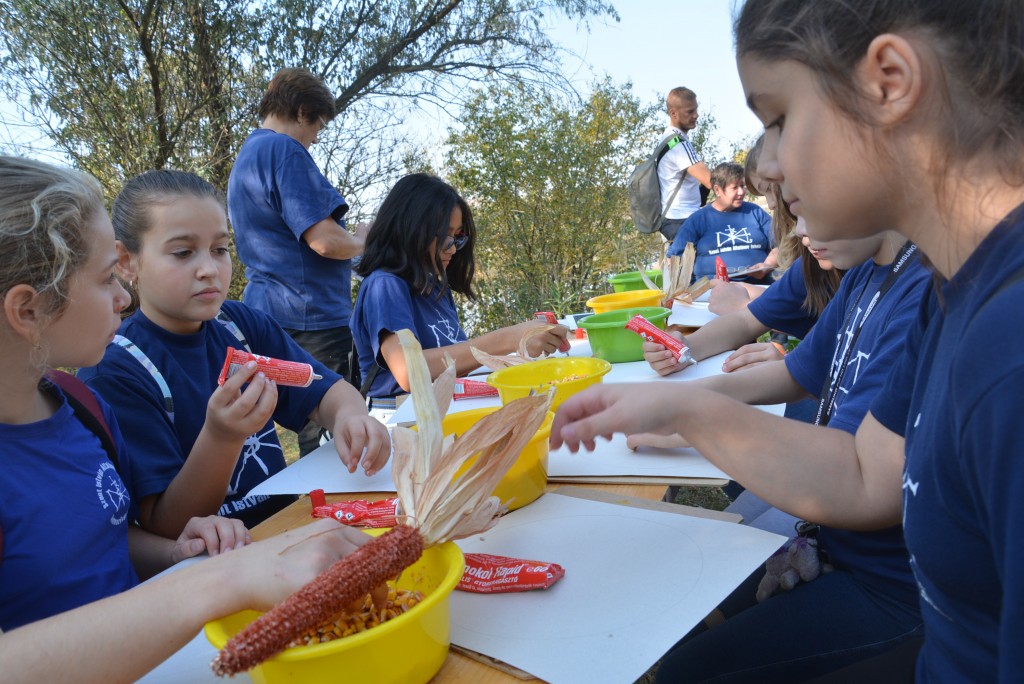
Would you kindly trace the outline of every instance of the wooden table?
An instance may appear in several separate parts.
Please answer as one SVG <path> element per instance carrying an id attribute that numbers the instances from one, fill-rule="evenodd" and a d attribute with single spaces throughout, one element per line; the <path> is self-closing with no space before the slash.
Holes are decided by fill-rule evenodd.
<path id="1" fill-rule="evenodd" d="M 662 485 L 629 484 L 619 485 L 587 485 L 585 489 L 565 485 L 549 484 L 548 491 L 554 491 L 566 487 L 566 492 L 606 501 L 637 504 L 652 508 L 670 507 L 676 512 L 684 512 L 698 516 L 738 522 L 740 516 L 662 502 L 666 487 Z M 440 671 L 431 681 L 440 684 L 506 684 L 538 680 L 501 663 L 490 661 L 485 656 L 473 657 L 457 651 L 453 647 Z M 253 539 L 263 539 L 312 522 L 311 507 L 308 496 L 302 496 L 299 500 L 272 516 L 252 530 Z M 328 502 L 357 499 L 377 500 L 394 495 L 394 491 L 377 493 L 339 494 L 326 495 Z"/>

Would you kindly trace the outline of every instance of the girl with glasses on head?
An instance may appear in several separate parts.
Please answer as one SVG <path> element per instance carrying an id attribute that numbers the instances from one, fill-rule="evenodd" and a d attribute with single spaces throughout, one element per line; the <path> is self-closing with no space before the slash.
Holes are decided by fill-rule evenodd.
<path id="1" fill-rule="evenodd" d="M 363 277 L 350 325 L 355 343 L 364 392 L 370 399 L 371 413 L 382 417 L 394 412 L 395 396 L 409 392 L 409 382 L 403 354 L 396 333 L 404 327 L 414 331 L 424 351 L 433 378 L 445 369 L 445 355 L 454 359 L 460 377 L 479 367 L 469 345 L 496 356 L 514 352 L 526 333 L 546 323 L 533 320 L 486 333 L 470 340 L 461 326 L 453 295 L 453 291 L 473 300 L 475 226 L 469 206 L 448 183 L 427 174 L 413 174 L 400 179 L 385 198 L 367 236 L 365 252 L 355 272 Z M 546 332 L 530 336 L 526 346 L 532 356 L 556 351 L 566 340 L 567 328 L 557 325 Z"/>

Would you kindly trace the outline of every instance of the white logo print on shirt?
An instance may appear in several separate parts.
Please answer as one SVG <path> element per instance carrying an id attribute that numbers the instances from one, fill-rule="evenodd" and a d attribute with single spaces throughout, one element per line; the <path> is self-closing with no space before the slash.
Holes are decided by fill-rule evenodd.
<path id="1" fill-rule="evenodd" d="M 434 324 L 430 324 L 429 327 L 435 335 L 436 347 L 446 346 L 463 341 L 458 338 L 458 329 L 452 325 L 451 321 L 444 319 L 440 319 Z"/>
<path id="2" fill-rule="evenodd" d="M 720 248 L 726 245 L 734 245 L 741 244 L 748 245 L 754 243 L 751 234 L 748 228 L 744 227 L 740 229 L 733 228 L 731 225 L 727 225 L 727 229 L 724 233 L 720 231 L 716 233 L 717 246 Z"/>
<path id="3" fill-rule="evenodd" d="M 100 503 L 104 509 L 112 507 L 113 511 L 110 521 L 111 525 L 117 526 L 123 523 L 128 515 L 129 497 L 127 491 L 119 477 L 113 464 L 108 461 L 104 461 L 99 465 L 95 478 L 95 487 Z"/>

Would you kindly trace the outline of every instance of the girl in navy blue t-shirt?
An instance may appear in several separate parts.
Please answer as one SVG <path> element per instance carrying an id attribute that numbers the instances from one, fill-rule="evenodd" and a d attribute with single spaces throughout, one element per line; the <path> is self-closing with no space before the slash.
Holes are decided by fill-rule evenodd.
<path id="1" fill-rule="evenodd" d="M 371 409 L 394 407 L 393 397 L 410 391 L 403 352 L 395 333 L 404 328 L 412 330 L 421 344 L 433 378 L 445 370 L 444 356 L 452 357 L 460 376 L 480 366 L 469 345 L 494 355 L 513 353 L 528 333 L 527 348 L 531 356 L 553 352 L 566 344 L 567 329 L 560 325 L 539 334 L 531 334 L 546 323 L 535 320 L 495 330 L 469 340 L 460 323 L 452 292 L 472 299 L 476 232 L 471 209 L 452 187 L 440 179 L 426 174 L 413 174 L 400 179 L 386 197 L 368 233 L 365 250 L 356 272 L 363 277 L 350 325 L 366 392 L 371 400 Z"/>
<path id="2" fill-rule="evenodd" d="M 226 301 L 232 271 L 227 220 L 222 196 L 212 185 L 191 173 L 166 170 L 147 172 L 128 181 L 114 202 L 112 218 L 118 241 L 119 271 L 138 296 L 138 310 L 124 320 L 100 364 L 82 371 L 82 377 L 110 401 L 137 463 L 130 487 L 139 501 L 141 526 L 164 536 L 175 537 L 188 517 L 216 513 L 241 520 L 250 528 L 290 502 L 290 497 L 251 497 L 248 491 L 286 466 L 274 422 L 297 432 L 310 420 L 332 431 L 341 462 L 353 473 L 359 465 L 372 475 L 388 460 L 390 441 L 383 425 L 369 417 L 359 394 L 350 384 L 310 356 L 271 317 L 240 302 Z M 254 362 L 218 386 L 228 347 L 246 348 L 254 354 L 311 364 L 319 377 L 306 387 L 278 386 L 256 371 Z"/>

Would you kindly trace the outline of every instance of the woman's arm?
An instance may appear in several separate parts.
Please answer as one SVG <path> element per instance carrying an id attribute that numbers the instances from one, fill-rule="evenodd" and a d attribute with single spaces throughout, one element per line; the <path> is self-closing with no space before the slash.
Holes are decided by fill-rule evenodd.
<path id="1" fill-rule="evenodd" d="M 0 671 L 6 684 L 76 681 L 107 682 L 133 682 L 193 639 L 205 622 L 246 608 L 266 609 L 290 595 L 333 563 L 371 539 L 365 533 L 330 520 L 321 520 L 304 527 L 195 564 L 115 596 L 0 634 Z"/>
<path id="2" fill-rule="evenodd" d="M 423 350 L 433 379 L 444 371 L 446 354 L 454 360 L 458 376 L 462 376 L 481 366 L 471 353 L 471 346 L 493 355 L 505 355 L 515 352 L 524 336 L 532 331 L 542 329 L 550 324 L 543 321 L 533 320 L 499 329 L 460 343 Z M 406 392 L 410 391 L 408 376 L 404 356 L 396 334 L 385 334 L 381 342 L 381 354 L 398 383 Z M 527 343 L 527 348 L 532 357 L 543 353 L 550 354 L 558 349 L 567 339 L 568 330 L 563 326 L 557 325 L 551 329 L 531 336 Z"/>
<path id="3" fill-rule="evenodd" d="M 552 449 L 567 444 L 574 452 L 581 445 L 591 450 L 598 436 L 610 437 L 613 433 L 679 433 L 706 458 L 770 504 L 793 515 L 827 525 L 853 529 L 879 529 L 900 523 L 904 439 L 886 429 L 868 413 L 856 436 L 843 431 L 780 418 L 703 387 L 645 383 L 596 386 L 570 398 L 559 407 L 551 434 Z M 737 376 L 753 374 L 759 367 Z"/>

